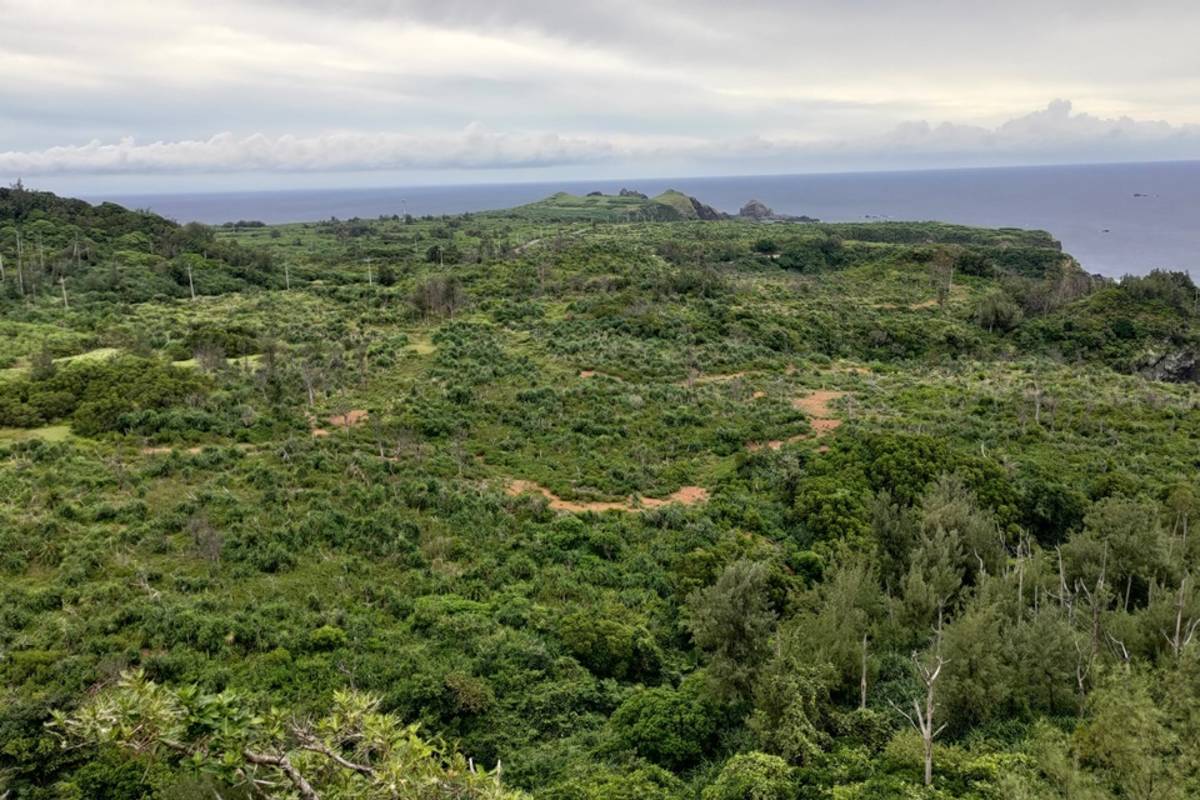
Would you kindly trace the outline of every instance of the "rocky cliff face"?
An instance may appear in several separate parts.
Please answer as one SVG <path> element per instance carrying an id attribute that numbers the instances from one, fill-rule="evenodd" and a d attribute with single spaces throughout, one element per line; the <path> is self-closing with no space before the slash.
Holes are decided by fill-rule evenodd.
<path id="1" fill-rule="evenodd" d="M 696 214 L 697 218 L 708 221 L 727 219 L 727 215 L 701 202 L 694 197 L 688 197 Z"/>
<path id="2" fill-rule="evenodd" d="M 753 198 L 745 204 L 738 213 L 739 218 L 762 222 L 767 221 L 818 222 L 816 218 L 805 216 L 795 216 L 778 214 L 763 202 Z"/>
<path id="3" fill-rule="evenodd" d="M 753 199 L 744 204 L 737 216 L 760 221 L 775 218 L 775 213 L 772 209 L 762 202 L 756 199 Z"/>
<path id="4" fill-rule="evenodd" d="M 1137 370 L 1140 375 L 1155 380 L 1180 383 L 1200 383 L 1200 354 L 1194 349 L 1179 349 L 1165 352 L 1159 350 L 1147 352 L 1138 362 Z"/>

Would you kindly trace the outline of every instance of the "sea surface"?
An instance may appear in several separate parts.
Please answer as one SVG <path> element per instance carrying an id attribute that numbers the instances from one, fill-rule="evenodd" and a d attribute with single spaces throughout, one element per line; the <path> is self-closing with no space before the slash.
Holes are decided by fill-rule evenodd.
<path id="1" fill-rule="evenodd" d="M 238 220 L 257 220 L 273 223 L 400 214 L 438 215 L 506 208 L 537 200 L 559 191 L 578 193 L 634 188 L 651 195 L 674 187 L 724 211 L 735 212 L 749 199 L 759 199 L 780 213 L 813 216 L 825 221 L 932 220 L 992 227 L 1007 226 L 1048 230 L 1090 271 L 1110 276 L 1145 273 L 1154 268 L 1190 270 L 1200 278 L 1200 162 L 1156 163 L 767 176 L 573 181 L 563 182 L 402 187 L 381 189 L 303 190 L 96 197 L 136 208 L 147 208 L 182 222 L 197 221 L 212 224 Z"/>

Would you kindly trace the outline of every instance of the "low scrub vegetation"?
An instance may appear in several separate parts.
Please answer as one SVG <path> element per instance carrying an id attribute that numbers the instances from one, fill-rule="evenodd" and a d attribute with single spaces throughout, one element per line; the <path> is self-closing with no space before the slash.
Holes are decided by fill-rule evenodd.
<path id="1" fill-rule="evenodd" d="M 206 228 L 16 188 L 0 191 L 0 789 L 14 798 L 660 798 L 664 800 L 940 798 L 1182 798 L 1200 795 L 1200 570 L 1196 289 L 1185 275 L 1163 273 L 1111 283 L 1084 274 L 1046 233 L 901 223 L 848 225 L 638 216 L 648 198 L 556 198 L 507 213 Z"/>

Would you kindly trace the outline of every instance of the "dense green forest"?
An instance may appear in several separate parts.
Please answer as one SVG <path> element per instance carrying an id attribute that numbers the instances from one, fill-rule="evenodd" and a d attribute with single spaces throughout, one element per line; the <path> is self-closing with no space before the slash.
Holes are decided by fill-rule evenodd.
<path id="1" fill-rule="evenodd" d="M 579 800 L 1179 799 L 1200 796 L 1200 409 L 1200 294 L 1186 274 L 1161 272 L 1114 282 L 1087 275 L 1047 233 L 920 223 L 833 224 L 724 217 L 682 195 L 554 197 L 510 211 L 432 218 L 401 216 L 291 224 L 176 225 L 153 214 L 69 200 L 19 187 L 0 190 L 0 797 L 34 799 L 469 798 Z"/>

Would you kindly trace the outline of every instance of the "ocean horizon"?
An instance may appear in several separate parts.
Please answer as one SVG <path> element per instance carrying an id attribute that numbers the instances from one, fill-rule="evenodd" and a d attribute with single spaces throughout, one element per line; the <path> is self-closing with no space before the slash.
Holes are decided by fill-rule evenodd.
<path id="1" fill-rule="evenodd" d="M 616 179 L 367 188 L 141 194 L 104 194 L 87 196 L 92 201 L 110 200 L 132 208 L 148 209 L 178 221 L 217 224 L 240 220 L 256 220 L 271 224 L 411 213 L 416 216 L 455 214 L 501 209 L 532 202 L 561 191 L 582 194 L 592 191 L 610 193 L 629 187 L 652 195 L 673 187 L 721 210 L 734 214 L 747 200 L 758 199 L 783 214 L 806 215 L 830 222 L 883 220 L 936 221 L 988 227 L 1034 228 L 1048 231 L 1089 271 L 1112 277 L 1144 273 L 1157 268 L 1191 271 L 1200 266 L 1200 161 L 1121 164 L 1011 167 L 903 171 L 713 177 Z"/>

